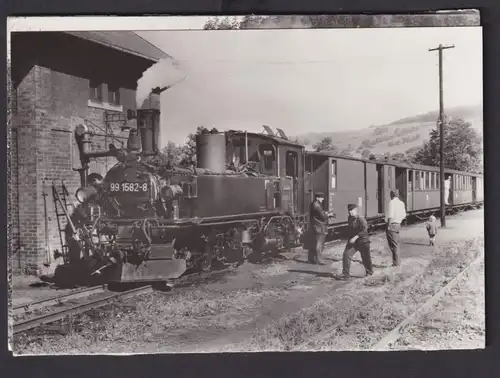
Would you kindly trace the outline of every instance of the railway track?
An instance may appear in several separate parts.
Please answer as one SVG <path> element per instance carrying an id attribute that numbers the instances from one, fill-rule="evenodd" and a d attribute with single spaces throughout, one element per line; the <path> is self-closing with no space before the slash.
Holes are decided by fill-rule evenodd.
<path id="1" fill-rule="evenodd" d="M 107 285 L 82 289 L 62 295 L 36 301 L 14 307 L 13 310 L 14 316 L 21 316 L 36 310 L 48 309 L 49 311 L 41 315 L 27 317 L 14 322 L 13 332 L 16 334 L 34 329 L 38 327 L 59 321 L 71 316 L 83 313 L 95 309 L 106 306 L 118 300 L 122 300 L 149 293 L 155 289 L 154 285 L 143 286 L 122 292 L 110 292 Z M 226 273 L 232 269 L 233 265 L 208 273 L 192 273 L 174 281 L 166 283 L 169 288 L 187 286 L 208 278 L 214 275 Z"/>
<path id="2" fill-rule="evenodd" d="M 37 316 L 29 317 L 14 324 L 13 330 L 15 334 L 36 328 L 37 327 L 59 321 L 69 316 L 83 313 L 90 310 L 105 306 L 119 299 L 125 299 L 148 293 L 153 291 L 153 287 L 149 285 L 122 292 L 113 292 L 103 291 L 93 294 L 96 298 L 89 299 L 69 306 L 64 306 L 63 302 L 61 308 L 57 308 L 45 314 Z M 53 298 L 46 301 L 46 308 L 57 299 Z M 38 303 L 39 307 L 43 301 L 39 301 Z M 82 294 L 86 290 L 81 290 L 80 294 Z M 71 296 L 71 293 L 66 296 Z M 83 298 L 81 296 L 77 298 Z"/>
<path id="3" fill-rule="evenodd" d="M 100 286 L 80 289 L 63 295 L 51 297 L 49 298 L 31 302 L 13 307 L 13 316 L 20 316 L 30 312 L 50 306 L 54 306 L 61 305 L 66 302 L 70 302 L 76 299 L 86 297 L 106 291 L 107 287 L 106 285 Z"/>
<path id="4" fill-rule="evenodd" d="M 453 288 L 455 284 L 467 274 L 473 267 L 481 262 L 485 254 L 481 254 L 471 262 L 454 277 L 444 286 L 411 314 L 383 336 L 383 337 L 372 346 L 370 350 L 375 351 L 386 351 L 391 350 L 391 346 L 397 342 L 407 328 L 418 320 L 420 316 L 421 316 L 430 310 L 447 292 Z M 317 342 L 329 337 L 329 331 L 335 327 L 326 329 L 320 334 L 308 339 L 293 349 L 296 351 L 307 350 L 308 346 L 311 342 Z M 414 277 L 414 280 L 418 277 Z"/>
<path id="5" fill-rule="evenodd" d="M 405 319 L 389 332 L 372 347 L 372 351 L 385 351 L 390 350 L 392 345 L 397 342 L 407 328 L 418 320 L 420 316 L 426 313 L 438 302 L 443 298 L 445 294 L 455 286 L 457 282 L 461 280 L 472 268 L 483 260 L 484 256 L 483 253 L 469 264 L 451 280 L 414 312 Z"/>

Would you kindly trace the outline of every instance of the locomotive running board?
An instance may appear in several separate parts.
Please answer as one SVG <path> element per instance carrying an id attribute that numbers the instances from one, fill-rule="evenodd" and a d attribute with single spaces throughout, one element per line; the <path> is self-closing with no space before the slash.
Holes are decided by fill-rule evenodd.
<path id="1" fill-rule="evenodd" d="M 130 282 L 153 281 L 163 281 L 169 279 L 174 279 L 179 278 L 187 269 L 185 259 L 159 259 L 157 260 L 149 260 L 137 266 L 129 263 L 122 265 L 121 272 L 120 282 Z"/>

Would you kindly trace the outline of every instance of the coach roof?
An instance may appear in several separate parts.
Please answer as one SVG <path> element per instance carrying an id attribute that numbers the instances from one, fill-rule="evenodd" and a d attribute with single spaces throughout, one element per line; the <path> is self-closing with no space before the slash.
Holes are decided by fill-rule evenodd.
<path id="1" fill-rule="evenodd" d="M 375 159 L 375 160 L 345 156 L 334 154 L 327 152 L 306 151 L 307 155 L 318 156 L 326 156 L 331 157 L 336 159 L 351 160 L 363 162 L 367 162 L 394 166 L 408 169 L 417 170 L 437 172 L 441 171 L 439 167 L 422 165 L 404 161 L 388 159 Z M 472 176 L 483 176 L 483 174 L 477 173 L 454 170 L 445 168 L 445 173 L 458 174 L 464 174 Z"/>

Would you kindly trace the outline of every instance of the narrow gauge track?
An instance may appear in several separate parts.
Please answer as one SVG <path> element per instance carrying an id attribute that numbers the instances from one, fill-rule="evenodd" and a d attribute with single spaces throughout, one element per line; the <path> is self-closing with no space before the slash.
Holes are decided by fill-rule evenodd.
<path id="1" fill-rule="evenodd" d="M 34 310 L 45 308 L 49 306 L 55 306 L 81 298 L 86 297 L 106 291 L 107 287 L 106 284 L 102 286 L 98 286 L 87 288 L 80 289 L 61 295 L 35 301 L 13 307 L 13 315 L 17 315 L 19 316 L 25 314 Z"/>
<path id="2" fill-rule="evenodd" d="M 52 323 L 63 319 L 69 316 L 83 313 L 90 310 L 108 305 L 112 302 L 119 299 L 124 299 L 151 292 L 153 289 L 151 285 L 149 285 L 122 292 L 103 292 L 96 294 L 98 298 L 82 302 L 71 306 L 58 309 L 39 316 L 31 317 L 14 324 L 13 330 L 15 334 L 29 330 L 45 324 Z"/>
<path id="3" fill-rule="evenodd" d="M 373 345 L 372 350 L 377 351 L 390 350 L 391 346 L 397 342 L 407 328 L 409 326 L 417 321 L 419 317 L 428 312 L 437 302 L 443 298 L 445 294 L 455 286 L 460 279 L 464 277 L 471 268 L 480 263 L 484 257 L 484 254 L 481 254 L 471 262 L 451 280 L 421 306 L 389 332 L 381 339 L 377 343 Z"/>
<path id="4" fill-rule="evenodd" d="M 23 315 L 23 313 L 37 309 L 52 309 L 47 313 L 22 319 L 14 323 L 13 330 L 15 334 L 31 330 L 40 326 L 56 322 L 64 319 L 69 316 L 80 314 L 98 308 L 106 306 L 120 299 L 126 299 L 152 292 L 156 286 L 154 285 L 147 285 L 121 292 L 110 292 L 107 285 L 96 287 L 86 288 L 62 295 L 17 306 L 14 309 L 14 315 Z M 231 265 L 222 269 L 207 273 L 192 273 L 173 281 L 166 282 L 167 287 L 171 288 L 181 286 L 186 286 L 218 274 L 223 274 L 232 269 L 235 265 Z M 78 298 L 81 302 L 74 303 Z"/>
<path id="5" fill-rule="evenodd" d="M 415 323 L 418 318 L 431 309 L 433 305 L 437 303 L 461 278 L 465 276 L 470 269 L 477 264 L 484 258 L 484 254 L 480 254 L 445 285 L 412 313 L 388 332 L 371 347 L 370 350 L 375 351 L 385 351 L 390 350 L 391 346 L 398 341 L 401 336 L 408 326 Z M 294 350 L 297 351 L 304 350 L 311 341 L 315 341 L 317 342 L 325 339 L 329 333 L 334 327 L 323 330 L 325 331 L 309 339 L 297 346 Z"/>

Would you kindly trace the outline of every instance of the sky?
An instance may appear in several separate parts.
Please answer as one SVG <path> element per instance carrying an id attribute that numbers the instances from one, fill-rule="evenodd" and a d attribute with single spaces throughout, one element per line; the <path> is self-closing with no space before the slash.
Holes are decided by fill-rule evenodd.
<path id="1" fill-rule="evenodd" d="M 187 76 L 184 81 L 161 94 L 161 146 L 170 141 L 183 144 L 187 135 L 199 126 L 262 132 L 262 125 L 282 128 L 289 136 L 310 132 L 341 131 L 388 123 L 400 118 L 435 110 L 439 107 L 438 54 L 427 49 L 454 43 L 455 48 L 444 51 L 444 107 L 482 104 L 482 32 L 480 27 L 454 28 L 435 28 L 331 29 L 293 29 L 220 31 L 184 30 L 137 32 L 143 37 L 180 62 L 179 69 Z M 198 20 L 194 28 L 203 26 L 203 20 Z"/>

